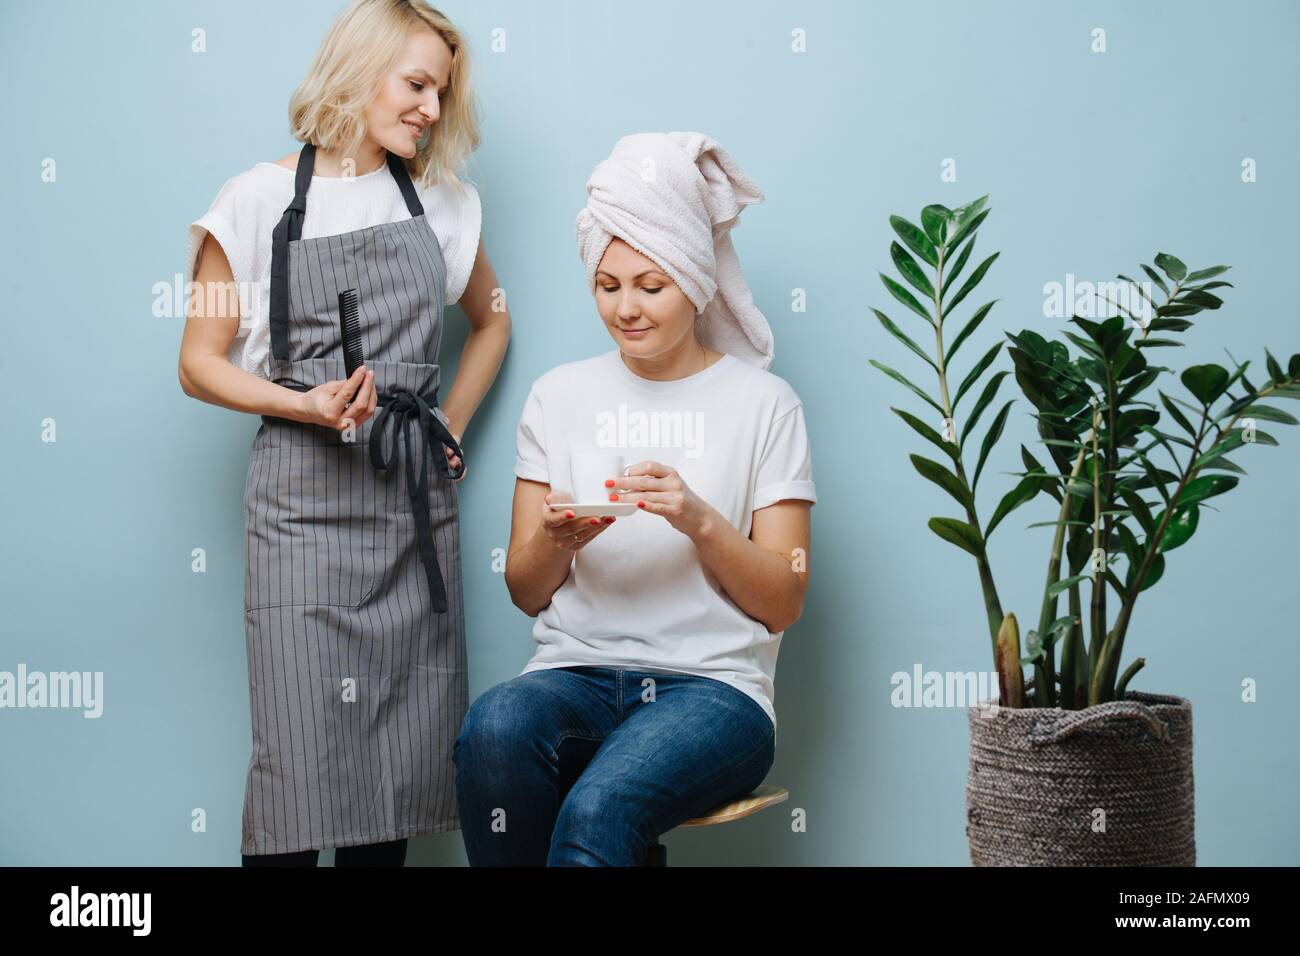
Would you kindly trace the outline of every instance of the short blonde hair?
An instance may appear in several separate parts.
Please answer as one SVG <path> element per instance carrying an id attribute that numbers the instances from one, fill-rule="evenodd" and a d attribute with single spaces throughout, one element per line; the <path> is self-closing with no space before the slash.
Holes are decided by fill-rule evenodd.
<path id="1" fill-rule="evenodd" d="M 414 29 L 428 28 L 439 34 L 452 50 L 452 64 L 447 93 L 442 97 L 438 122 L 431 125 L 414 157 L 404 161 L 416 184 L 430 186 L 444 181 L 462 189 L 458 172 L 480 142 L 475 102 L 470 85 L 469 48 L 459 31 L 442 13 L 421 0 L 355 0 L 335 19 L 304 79 L 289 101 L 289 120 L 295 139 L 348 156 L 356 154 L 366 131 L 363 113 L 408 35 Z"/>

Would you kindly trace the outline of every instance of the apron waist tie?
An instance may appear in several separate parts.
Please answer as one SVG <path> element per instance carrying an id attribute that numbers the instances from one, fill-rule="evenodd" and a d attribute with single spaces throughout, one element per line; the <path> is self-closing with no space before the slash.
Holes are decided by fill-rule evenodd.
<path id="1" fill-rule="evenodd" d="M 437 394 L 420 395 L 405 388 L 377 395 L 377 404 L 381 407 L 373 423 L 369 443 L 371 462 L 379 470 L 389 470 L 393 465 L 393 455 L 400 453 L 404 459 L 408 486 L 415 522 L 420 556 L 425 569 L 434 611 L 446 613 L 447 598 L 433 540 L 428 501 L 429 461 L 432 456 L 434 466 L 441 475 L 451 480 L 459 479 L 467 470 L 463 452 L 441 417 L 433 410 L 437 405 Z M 384 448 L 384 430 L 391 425 L 397 432 L 388 455 Z M 459 469 L 453 469 L 443 447 L 444 443 L 461 461 Z M 413 441 L 418 443 L 417 449 L 412 448 Z"/>

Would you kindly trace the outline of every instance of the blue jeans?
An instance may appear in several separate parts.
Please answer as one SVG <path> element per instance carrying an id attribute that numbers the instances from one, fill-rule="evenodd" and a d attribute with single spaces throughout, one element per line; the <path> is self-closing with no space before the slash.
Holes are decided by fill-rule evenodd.
<path id="1" fill-rule="evenodd" d="M 723 681 L 691 675 L 590 666 L 538 669 L 497 685 L 475 700 L 452 747 L 462 834 L 471 866 L 640 866 L 660 834 L 727 801 L 747 795 L 762 782 L 774 761 L 775 731 L 761 704 Z"/>

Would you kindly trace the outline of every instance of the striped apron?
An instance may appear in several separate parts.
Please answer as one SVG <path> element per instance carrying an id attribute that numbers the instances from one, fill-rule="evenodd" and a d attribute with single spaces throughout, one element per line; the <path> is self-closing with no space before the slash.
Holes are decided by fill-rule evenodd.
<path id="1" fill-rule="evenodd" d="M 273 233 L 270 318 L 273 382 L 302 391 L 346 376 L 337 297 L 344 289 L 357 289 L 366 366 L 373 371 L 380 407 L 352 436 L 335 429 L 265 415 L 253 441 L 245 491 L 245 616 L 253 743 L 242 818 L 242 854 L 255 855 L 364 844 L 459 829 L 451 748 L 469 704 L 459 547 L 457 479 L 466 466 L 451 470 L 443 445 L 464 456 L 436 406 L 446 273 L 440 247 L 401 158 L 386 157 L 412 218 L 316 239 L 300 238 L 316 150 L 307 143 L 298 158 L 294 198 Z"/>

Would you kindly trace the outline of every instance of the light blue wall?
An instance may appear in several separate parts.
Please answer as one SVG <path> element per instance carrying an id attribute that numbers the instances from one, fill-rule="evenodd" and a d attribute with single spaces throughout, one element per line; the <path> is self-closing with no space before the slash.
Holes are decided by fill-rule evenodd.
<path id="1" fill-rule="evenodd" d="M 466 435 L 472 469 L 461 495 L 473 695 L 517 674 L 531 652 L 531 622 L 513 607 L 491 557 L 508 539 L 515 423 L 531 380 L 555 364 L 611 348 L 584 285 L 572 229 L 589 171 L 625 132 L 701 129 L 719 140 L 768 194 L 734 234 L 755 294 L 777 336 L 776 371 L 806 403 L 820 503 L 813 510 L 812 583 L 803 619 L 785 635 L 776 687 L 781 726 L 771 782 L 791 789 L 790 803 L 738 824 L 668 836 L 674 863 L 968 864 L 963 817 L 968 734 L 962 709 L 894 709 L 889 678 L 897 670 L 989 670 L 991 662 L 973 561 L 924 528 L 949 502 L 906 461 L 921 442 L 887 408 L 920 404 L 866 364 L 869 356 L 919 375 L 920 368 L 870 317 L 873 304 L 908 322 L 875 277 L 889 268 L 890 215 L 992 195 L 979 249 L 1003 252 L 981 289 L 1001 301 L 958 363 L 961 369 L 1006 330 L 1060 328 L 1042 317 L 1042 286 L 1067 275 L 1104 280 L 1168 250 L 1195 267 L 1232 263 L 1224 310 L 1203 314 L 1185 349 L 1160 358 L 1183 365 L 1300 351 L 1292 284 L 1300 194 L 1295 3 L 707 3 L 670 0 L 656 4 L 453 2 L 445 9 L 472 40 L 485 123 L 474 174 L 483 195 L 487 249 L 508 294 L 516 333 L 499 381 Z M 250 736 L 242 616 L 242 491 L 254 419 L 185 398 L 175 376 L 183 317 L 154 317 L 152 286 L 183 271 L 186 228 L 234 173 L 291 151 L 285 104 L 340 4 L 240 2 L 5 4 L 0 20 L 6 148 L 0 150 L 5 276 L 3 536 L 0 669 L 104 671 L 105 715 L 94 721 L 68 710 L 0 711 L 0 862 L 51 864 L 235 864 Z M 1201 864 L 1297 864 L 1300 844 L 1291 809 L 1298 770 L 1289 687 L 1296 688 L 1297 431 L 1272 426 L 1283 445 L 1237 456 L 1250 472 L 1141 602 L 1126 649 L 1148 659 L 1135 688 L 1187 696 L 1194 702 L 1197 833 Z M 1005 606 L 1032 618 L 1051 531 L 1022 526 L 1049 517 L 1041 505 L 1017 513 L 995 537 L 991 554 Z M 980 508 L 987 515 L 1034 430 L 1022 397 L 989 469 Z M 459 833 L 416 841 L 411 863 L 463 864 Z M 443 358 L 453 367 L 465 330 L 458 310 Z M 58 160 L 57 184 L 39 181 L 43 158 Z M 192 28 L 206 29 L 208 53 L 190 53 Z M 1242 679 L 1258 680 L 1258 703 L 1240 702 Z M 193 807 L 207 810 L 208 832 L 190 832 Z M 190 572 L 194 547 L 207 549 L 207 573 Z M 506 30 L 507 52 L 489 52 L 490 31 Z M 790 52 L 792 29 L 806 29 L 807 53 Z M 807 833 L 790 832 L 792 808 L 807 812 Z M 1107 30 L 1107 53 L 1089 51 L 1095 27 Z M 956 159 L 957 183 L 939 181 L 943 159 Z M 1258 182 L 1241 182 L 1243 158 L 1257 160 Z M 807 290 L 808 312 L 790 311 L 793 289 Z M 57 420 L 57 443 L 40 441 L 45 418 Z"/>

